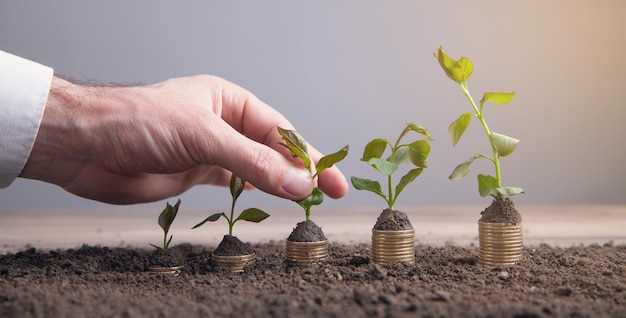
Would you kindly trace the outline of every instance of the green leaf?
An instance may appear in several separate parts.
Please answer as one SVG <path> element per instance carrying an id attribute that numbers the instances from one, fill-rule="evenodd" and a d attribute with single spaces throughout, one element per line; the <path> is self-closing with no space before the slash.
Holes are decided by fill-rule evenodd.
<path id="1" fill-rule="evenodd" d="M 219 220 L 219 218 L 223 216 L 224 218 L 228 219 L 227 215 L 226 214 L 222 212 L 223 213 L 216 213 L 208 217 L 207 220 L 211 222 L 215 222 L 215 221 Z"/>
<path id="2" fill-rule="evenodd" d="M 300 134 L 293 130 L 287 130 L 277 126 L 278 131 L 285 143 L 279 143 L 291 151 L 292 156 L 300 158 L 303 162 L 306 169 L 310 171 L 311 166 L 311 162 L 309 158 L 307 144 L 305 140 L 300 136 Z"/>
<path id="3" fill-rule="evenodd" d="M 406 164 L 410 162 L 409 153 L 409 149 L 408 147 L 404 147 L 399 149 L 398 149 L 395 154 L 393 160 L 390 159 L 392 158 L 387 158 L 387 160 L 392 162 L 398 165 Z"/>
<path id="4" fill-rule="evenodd" d="M 371 158 L 368 162 L 370 165 L 380 172 L 386 175 L 390 175 L 394 173 L 398 168 L 397 164 L 384 159 L 378 158 Z"/>
<path id="5" fill-rule="evenodd" d="M 171 206 L 167 201 L 166 206 L 159 216 L 158 221 L 159 226 L 163 229 L 165 233 L 167 233 L 177 214 L 181 201 L 179 198 L 177 202 L 174 206 Z"/>
<path id="6" fill-rule="evenodd" d="M 207 222 L 214 222 L 218 220 L 219 218 L 223 216 L 224 218 L 228 219 L 228 218 L 225 213 L 216 213 L 208 217 L 201 222 L 197 224 L 193 227 L 191 228 L 193 229 L 197 228 L 201 226 Z"/>
<path id="7" fill-rule="evenodd" d="M 150 243 L 148 243 L 149 245 L 155 248 L 161 250 L 159 249 L 164 249 L 160 246 L 158 246 L 154 244 Z"/>
<path id="8" fill-rule="evenodd" d="M 332 154 L 322 157 L 319 161 L 316 167 L 316 173 L 314 177 L 320 173 L 324 170 L 332 166 L 336 163 L 342 160 L 347 156 L 349 149 L 349 145 L 346 145 L 340 150 Z"/>
<path id="9" fill-rule="evenodd" d="M 457 83 L 462 83 L 462 77 L 459 71 L 455 66 L 456 62 L 446 54 L 443 50 L 442 46 L 440 46 L 437 53 L 435 53 L 435 57 L 436 57 L 440 65 L 448 77 Z"/>
<path id="10" fill-rule="evenodd" d="M 453 171 L 449 177 L 449 179 L 455 181 L 460 179 L 469 174 L 471 165 L 473 161 L 479 158 L 483 157 L 483 155 L 479 154 L 477 154 L 464 162 L 458 165 Z"/>
<path id="11" fill-rule="evenodd" d="M 473 72 L 473 64 L 468 58 L 462 57 L 460 60 L 455 63 L 455 67 L 459 69 L 462 77 L 462 80 L 465 81 L 470 77 Z"/>
<path id="12" fill-rule="evenodd" d="M 231 175 L 230 184 L 230 190 L 233 201 L 236 201 L 244 189 L 245 183 L 245 181 L 234 174 Z"/>
<path id="13" fill-rule="evenodd" d="M 406 186 L 412 182 L 423 172 L 423 168 L 417 168 L 410 170 L 407 174 L 402 177 L 400 181 L 396 187 L 395 194 L 395 198 L 399 197 L 398 196 Z"/>
<path id="14" fill-rule="evenodd" d="M 452 140 L 453 146 L 457 144 L 464 132 L 471 122 L 472 114 L 468 112 L 463 114 L 449 126 L 449 134 Z"/>
<path id="15" fill-rule="evenodd" d="M 516 148 L 519 142 L 519 140 L 508 136 L 492 132 L 492 138 L 497 151 L 498 155 L 503 156 L 502 157 L 510 155 Z"/>
<path id="16" fill-rule="evenodd" d="M 481 197 L 485 197 L 489 195 L 490 195 L 494 196 L 498 194 L 498 189 L 499 187 L 497 179 L 495 177 L 488 175 L 479 174 L 478 177 L 479 192 L 481 196 Z"/>
<path id="17" fill-rule="evenodd" d="M 495 102 L 493 103 L 500 104 L 506 104 L 510 102 L 514 97 L 515 96 L 515 92 L 485 92 L 480 102 L 481 106 L 488 101 Z"/>
<path id="18" fill-rule="evenodd" d="M 373 158 L 380 158 L 384 152 L 387 146 L 388 142 L 386 139 L 374 139 L 368 143 L 365 147 L 363 155 L 360 160 L 366 162 Z"/>
<path id="19" fill-rule="evenodd" d="M 293 157 L 296 157 L 301 159 L 304 165 L 307 170 L 310 170 L 311 161 L 310 160 L 307 153 L 303 152 L 302 149 L 299 148 L 291 144 L 287 143 L 288 144 L 282 143 L 278 143 L 283 146 L 289 150 Z"/>
<path id="20" fill-rule="evenodd" d="M 434 54 L 438 61 L 440 65 L 444 70 L 447 76 L 454 81 L 460 84 L 467 80 L 471 75 L 473 71 L 473 65 L 470 60 L 464 57 L 456 61 L 449 57 L 443 50 L 442 46 L 440 46 L 438 52 Z"/>
<path id="21" fill-rule="evenodd" d="M 428 164 L 428 158 L 430 151 L 430 147 L 429 143 L 425 140 L 418 140 L 408 145 L 409 152 L 409 156 L 411 161 L 414 165 L 422 168 L 426 168 Z"/>
<path id="22" fill-rule="evenodd" d="M 366 179 L 364 179 L 352 176 L 351 178 L 351 182 L 354 188 L 358 190 L 364 190 L 372 192 L 382 197 L 383 197 L 386 201 L 387 197 L 382 191 L 381 184 L 377 181 Z"/>
<path id="23" fill-rule="evenodd" d="M 446 75 L 451 79 L 458 83 L 459 83 L 452 70 L 454 64 L 454 60 L 451 59 L 443 50 L 442 46 L 440 46 L 438 50 L 438 52 L 434 53 L 435 56 Z"/>
<path id="24" fill-rule="evenodd" d="M 304 199 L 297 201 L 296 202 L 302 207 L 306 210 L 310 209 L 310 207 L 316 205 L 320 205 L 323 201 L 323 194 L 320 189 L 316 187 L 309 196 Z"/>
<path id="25" fill-rule="evenodd" d="M 433 141 L 434 140 L 430 134 L 429 133 L 427 129 L 422 126 L 419 125 L 414 123 L 410 123 L 406 125 L 411 129 L 409 130 L 411 130 L 423 135 L 426 136 L 429 141 Z"/>
<path id="26" fill-rule="evenodd" d="M 261 210 L 256 208 L 249 208 L 245 210 L 241 212 L 241 213 L 233 223 L 239 220 L 242 220 L 256 223 L 260 222 L 270 216 L 268 214 Z"/>
<path id="27" fill-rule="evenodd" d="M 499 193 L 505 196 L 511 196 L 519 194 L 524 193 L 524 191 L 522 188 L 516 187 L 501 187 L 496 190 L 499 192 Z"/>

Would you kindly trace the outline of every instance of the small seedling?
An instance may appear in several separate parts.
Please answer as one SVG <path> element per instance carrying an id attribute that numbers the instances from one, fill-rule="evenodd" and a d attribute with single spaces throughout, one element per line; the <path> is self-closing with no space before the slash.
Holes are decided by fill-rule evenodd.
<path id="1" fill-rule="evenodd" d="M 324 170 L 331 167 L 336 163 L 344 159 L 348 155 L 349 146 L 347 145 L 340 150 L 332 154 L 322 157 L 316 165 L 314 165 L 309 155 L 306 141 L 295 130 L 287 130 L 277 126 L 278 131 L 285 143 L 279 143 L 288 149 L 294 157 L 300 158 L 302 161 L 306 170 L 310 173 L 313 178 L 317 177 Z M 310 211 L 312 206 L 319 205 L 323 202 L 323 192 L 316 186 L 307 198 L 297 201 L 296 201 L 305 211 L 306 221 L 310 221 Z"/>
<path id="2" fill-rule="evenodd" d="M 230 190 L 232 198 L 232 201 L 230 213 L 230 217 L 223 212 L 211 215 L 201 222 L 195 225 L 192 229 L 198 228 L 207 222 L 216 222 L 220 217 L 224 217 L 227 221 L 229 225 L 229 235 L 232 236 L 234 224 L 240 220 L 258 223 L 270 216 L 270 215 L 259 209 L 255 208 L 249 208 L 242 211 L 236 219 L 234 217 L 234 212 L 236 201 L 244 189 L 245 181 L 232 173 L 230 181 Z"/>
<path id="3" fill-rule="evenodd" d="M 165 209 L 164 209 L 159 216 L 158 221 L 159 226 L 163 229 L 164 234 L 163 239 L 163 246 L 159 246 L 149 243 L 153 247 L 167 251 L 174 235 L 170 235 L 169 240 L 167 237 L 170 227 L 174 220 L 177 214 L 181 202 L 180 198 L 174 206 L 172 206 L 167 201 Z"/>
<path id="4" fill-rule="evenodd" d="M 452 180 L 458 180 L 469 174 L 471 165 L 476 159 L 483 158 L 492 162 L 495 167 L 495 176 L 482 174 L 478 175 L 479 194 L 483 197 L 490 195 L 494 197 L 513 196 L 524 192 L 522 188 L 516 187 L 502 186 L 501 165 L 500 158 L 510 155 L 515 149 L 520 140 L 505 135 L 493 132 L 489 129 L 484 116 L 483 107 L 488 101 L 498 104 L 507 104 L 515 97 L 515 92 L 485 92 L 477 107 L 477 105 L 470 94 L 467 82 L 473 71 L 473 63 L 467 58 L 463 57 L 458 60 L 451 59 L 441 48 L 434 54 L 447 76 L 458 84 L 473 108 L 473 112 L 468 112 L 463 114 L 449 126 L 449 132 L 453 145 L 456 145 L 471 122 L 472 117 L 476 117 L 480 122 L 488 138 L 492 151 L 492 156 L 478 153 L 456 167 L 448 178 Z"/>
<path id="5" fill-rule="evenodd" d="M 386 139 L 375 139 L 369 142 L 365 147 L 361 161 L 367 162 L 371 166 L 378 171 L 387 176 L 387 195 L 383 192 L 381 184 L 377 181 L 355 177 L 351 177 L 352 185 L 358 190 L 366 190 L 374 193 L 383 198 L 387 203 L 390 210 L 394 210 L 394 206 L 398 196 L 406 186 L 415 180 L 423 171 L 423 169 L 427 167 L 430 150 L 430 145 L 427 140 L 419 140 L 408 143 L 401 143 L 401 141 L 408 132 L 413 131 L 425 136 L 428 140 L 432 141 L 433 139 L 425 128 L 414 123 L 408 123 L 394 144 Z M 393 188 L 393 174 L 398 170 L 399 165 L 407 164 L 416 166 L 403 176 L 395 187 L 395 192 Z M 391 154 L 385 160 L 382 157 L 388 147 L 391 149 Z"/>

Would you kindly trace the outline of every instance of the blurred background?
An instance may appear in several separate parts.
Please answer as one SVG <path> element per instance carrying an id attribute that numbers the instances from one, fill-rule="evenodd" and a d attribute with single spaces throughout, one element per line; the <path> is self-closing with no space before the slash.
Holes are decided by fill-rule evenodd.
<path id="1" fill-rule="evenodd" d="M 429 168 L 401 195 L 397 206 L 440 205 L 488 205 L 491 200 L 478 196 L 476 173 L 494 173 L 488 161 L 477 161 L 466 179 L 452 182 L 447 177 L 455 166 L 478 152 L 489 153 L 490 147 L 476 119 L 456 147 L 452 147 L 447 130 L 451 121 L 472 109 L 456 84 L 446 77 L 432 54 L 441 44 L 452 58 L 469 57 L 476 67 L 468 85 L 477 101 L 485 91 L 516 91 L 516 97 L 508 106 L 486 105 L 486 116 L 492 130 L 521 140 L 516 152 L 502 160 L 504 185 L 524 187 L 526 194 L 514 198 L 517 204 L 626 204 L 626 152 L 624 148 L 626 109 L 626 25 L 624 1 L 394 1 L 309 1 L 13 1 L 0 3 L 0 49 L 53 67 L 55 72 L 79 80 L 109 83 L 152 83 L 175 77 L 205 73 L 221 76 L 246 88 L 287 116 L 308 141 L 327 154 L 350 143 L 351 153 L 339 166 L 346 176 L 384 179 L 359 159 L 365 144 L 373 138 L 395 139 L 408 121 L 426 126 L 434 137 Z M 64 209 L 161 210 L 165 202 L 118 207 L 72 196 L 56 186 L 20 178 L 8 188 L 0 191 L 0 215 L 26 209 Z M 230 205 L 228 189 L 209 186 L 198 186 L 180 196 L 184 208 L 214 210 Z M 344 199 L 324 202 L 326 207 L 384 206 L 383 200 L 372 194 L 352 189 Z M 242 196 L 240 206 L 300 209 L 295 204 L 254 190 Z"/>

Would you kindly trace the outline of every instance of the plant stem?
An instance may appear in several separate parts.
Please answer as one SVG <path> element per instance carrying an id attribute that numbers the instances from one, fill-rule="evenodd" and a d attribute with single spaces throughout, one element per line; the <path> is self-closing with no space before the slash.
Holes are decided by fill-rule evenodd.
<path id="1" fill-rule="evenodd" d="M 395 199 L 394 195 L 393 197 L 392 186 L 392 175 L 388 175 L 388 188 L 389 198 L 387 202 L 388 202 L 389 209 L 392 210 L 394 209 Z M 392 155 L 393 157 L 393 152 Z"/>
<path id="2" fill-rule="evenodd" d="M 163 245 L 163 250 L 166 251 L 167 251 L 167 232 L 164 232 Z"/>
<path id="3" fill-rule="evenodd" d="M 482 107 L 479 109 L 470 94 L 466 81 L 465 81 L 459 85 L 463 92 L 470 102 L 475 111 L 475 115 L 480 121 L 487 135 L 492 149 L 493 157 L 493 162 L 495 166 L 495 170 L 497 183 L 498 187 L 501 187 L 501 170 L 499 156 L 493 138 L 492 134 L 487 124 L 482 111 Z"/>
<path id="4" fill-rule="evenodd" d="M 310 205 L 306 208 L 305 209 L 305 221 L 309 221 L 310 219 L 310 213 L 311 207 Z M 311 176 L 314 178 L 315 173 L 313 169 L 313 165 L 311 165 L 307 168 Z"/>
<path id="5" fill-rule="evenodd" d="M 235 202 L 237 202 L 233 199 L 232 201 L 230 215 L 230 219 L 228 219 L 229 227 L 229 235 L 232 236 L 234 224 L 234 216 Z"/>
<path id="6" fill-rule="evenodd" d="M 393 183 L 392 178 L 392 174 L 388 175 L 388 193 L 389 197 L 387 202 L 390 210 L 393 210 L 394 208 L 396 198 L 393 193 L 392 189 Z M 390 158 L 390 161 L 393 162 L 401 140 L 410 130 L 411 129 L 407 126 L 400 135 L 393 146 L 392 147 L 391 151 L 392 150 Z"/>

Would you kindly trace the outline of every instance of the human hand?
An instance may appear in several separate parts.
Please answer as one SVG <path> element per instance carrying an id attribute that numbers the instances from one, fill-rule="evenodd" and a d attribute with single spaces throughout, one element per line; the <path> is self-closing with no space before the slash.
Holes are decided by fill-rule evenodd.
<path id="1" fill-rule="evenodd" d="M 177 195 L 198 184 L 227 185 L 230 178 L 231 171 L 262 191 L 292 200 L 301 199 L 309 195 L 316 184 L 309 174 L 291 158 L 287 150 L 279 145 L 281 138 L 275 126 L 294 129 L 285 117 L 243 88 L 217 77 L 201 75 L 191 77 L 172 79 L 152 85 L 132 87 L 90 87 L 77 85 L 55 76 L 37 138 L 30 156 L 20 176 L 44 181 L 55 184 L 76 195 L 108 203 L 125 204 L 155 201 Z M 348 187 L 345 178 L 335 166 L 319 175 L 319 187 L 332 198 L 340 198 L 346 194 Z M 309 151 L 316 162 L 323 155 L 312 146 Z"/>

